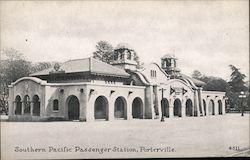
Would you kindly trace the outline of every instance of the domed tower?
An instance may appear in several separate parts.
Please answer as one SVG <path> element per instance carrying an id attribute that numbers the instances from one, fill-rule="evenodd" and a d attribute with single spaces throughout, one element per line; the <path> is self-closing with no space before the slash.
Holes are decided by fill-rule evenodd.
<path id="1" fill-rule="evenodd" d="M 114 60 L 111 64 L 120 68 L 127 70 L 135 70 L 136 68 L 137 62 L 135 61 L 135 57 L 136 55 L 134 49 L 127 44 L 125 43 L 120 43 L 122 44 L 118 44 L 114 51 Z"/>
<path id="2" fill-rule="evenodd" d="M 164 71 L 169 75 L 170 75 L 170 78 L 175 78 L 179 76 L 180 76 L 180 70 L 177 66 L 177 62 L 176 64 L 177 58 L 175 57 L 176 56 L 171 54 L 168 54 L 164 55 L 161 59 L 161 66 Z"/>

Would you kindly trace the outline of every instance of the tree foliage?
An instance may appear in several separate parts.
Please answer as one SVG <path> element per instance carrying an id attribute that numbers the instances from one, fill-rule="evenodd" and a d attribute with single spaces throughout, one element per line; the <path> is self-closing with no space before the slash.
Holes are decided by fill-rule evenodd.
<path id="1" fill-rule="evenodd" d="M 114 53 L 114 49 L 112 45 L 106 41 L 99 41 L 98 43 L 97 41 L 96 50 L 97 51 L 93 52 L 93 58 L 95 58 L 104 62 L 109 63 L 112 61 Z"/>
<path id="2" fill-rule="evenodd" d="M 4 60 L 0 60 L 0 113 L 5 112 L 7 112 L 7 107 L 8 89 L 8 85 L 9 85 L 13 82 L 22 77 L 29 76 L 30 73 L 34 73 L 35 72 L 40 71 L 49 67 L 53 64 L 49 62 L 41 62 L 32 64 L 30 61 L 25 60 L 23 54 L 16 50 L 12 48 L 8 48 L 3 50 L 1 54 L 6 58 Z"/>
<path id="3" fill-rule="evenodd" d="M 246 88 L 244 80 L 246 76 L 239 71 L 239 68 L 236 67 L 232 65 L 229 65 L 230 69 L 231 67 L 232 72 L 231 74 L 229 83 L 232 91 L 234 92 L 238 92 L 245 91 L 247 90 L 247 86 Z"/>
<path id="4" fill-rule="evenodd" d="M 209 76 L 205 76 L 207 75 L 201 73 L 200 71 L 196 70 L 194 70 L 192 74 L 192 78 L 194 78 L 199 80 L 205 82 L 205 85 L 203 87 L 204 90 L 211 91 L 217 91 L 228 92 L 230 88 L 228 83 L 223 79 L 218 77 Z"/>
<path id="5" fill-rule="evenodd" d="M 228 101 L 231 107 L 238 108 L 239 108 L 239 93 L 242 91 L 246 91 L 250 89 L 245 86 L 244 78 L 247 77 L 238 70 L 240 69 L 232 65 L 229 65 L 232 71 L 231 75 L 230 80 L 231 81 L 227 82 L 221 78 L 209 76 L 207 76 L 201 73 L 200 71 L 196 70 L 193 72 L 192 77 L 202 81 L 206 83 L 203 87 L 204 90 L 213 91 L 221 91 L 226 92 L 226 97 L 228 97 Z M 244 92 L 247 94 L 247 102 L 249 105 L 249 94 L 248 92 Z"/>
<path id="6" fill-rule="evenodd" d="M 203 76 L 201 72 L 197 70 L 194 70 L 192 74 L 192 77 L 196 79 L 200 79 L 198 80 L 202 79 Z"/>

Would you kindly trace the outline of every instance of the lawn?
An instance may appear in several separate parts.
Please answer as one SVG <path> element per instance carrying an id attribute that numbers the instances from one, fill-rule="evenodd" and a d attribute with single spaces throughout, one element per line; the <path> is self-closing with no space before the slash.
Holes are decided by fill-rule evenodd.
<path id="1" fill-rule="evenodd" d="M 110 158 L 114 157 L 118 158 L 127 157 L 200 157 L 228 156 L 241 155 L 242 151 L 249 149 L 249 113 L 242 117 L 238 114 L 228 114 L 226 115 L 221 115 L 205 117 L 194 117 L 165 119 L 165 122 L 160 122 L 160 120 L 144 120 L 134 119 L 129 121 L 123 120 L 118 120 L 111 122 L 107 121 L 83 122 L 1 122 L 1 151 L 2 159 L 36 159 L 55 158 L 59 159 L 66 158 Z M 249 156 L 249 152 L 244 152 L 244 154 Z"/>

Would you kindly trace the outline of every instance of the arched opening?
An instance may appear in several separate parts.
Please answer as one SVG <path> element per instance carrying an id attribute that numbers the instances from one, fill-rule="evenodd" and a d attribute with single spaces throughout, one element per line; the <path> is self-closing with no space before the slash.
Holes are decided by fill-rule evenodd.
<path id="1" fill-rule="evenodd" d="M 141 118 L 142 120 L 143 116 L 143 105 L 142 100 L 138 97 L 137 97 L 133 100 L 132 107 L 132 117 L 135 118 Z"/>
<path id="2" fill-rule="evenodd" d="M 114 117 L 117 118 L 122 118 L 127 119 L 127 106 L 126 101 L 124 97 L 118 97 L 115 102 L 114 113 Z"/>
<path id="3" fill-rule="evenodd" d="M 99 96 L 95 101 L 95 107 L 94 105 L 95 110 L 94 115 L 95 119 L 103 119 L 108 120 L 108 102 L 107 98 L 103 96 Z"/>
<path id="4" fill-rule="evenodd" d="M 36 116 L 40 116 L 40 103 L 38 95 L 34 95 L 32 99 L 33 103 L 33 115 Z"/>
<path id="5" fill-rule="evenodd" d="M 207 113 L 206 112 L 206 102 L 203 98 L 203 103 L 204 111 L 204 115 L 205 117 Z"/>
<path id="6" fill-rule="evenodd" d="M 192 116 L 193 114 L 193 109 L 192 100 L 190 99 L 189 98 L 186 102 L 186 116 Z"/>
<path id="7" fill-rule="evenodd" d="M 18 96 L 16 96 L 15 101 L 15 115 L 21 115 L 22 111 L 22 105 L 21 98 L 18 94 Z"/>
<path id="8" fill-rule="evenodd" d="M 174 116 L 176 116 L 181 117 L 181 105 L 182 107 L 180 99 L 175 99 L 174 104 Z"/>
<path id="9" fill-rule="evenodd" d="M 169 118 L 169 104 L 167 99 L 165 98 L 163 98 L 161 102 L 162 106 L 163 105 L 162 109 L 163 107 L 163 114 L 164 116 Z"/>
<path id="10" fill-rule="evenodd" d="M 215 101 L 211 100 L 209 102 L 209 115 L 214 115 L 215 114 L 214 110 L 215 112 L 214 107 L 214 102 Z"/>
<path id="11" fill-rule="evenodd" d="M 73 95 L 72 95 L 68 97 L 68 106 L 67 104 L 68 108 L 68 116 L 69 120 L 79 120 L 79 111 L 80 113 L 79 101 L 77 97 Z"/>
<path id="12" fill-rule="evenodd" d="M 58 99 L 54 99 L 53 102 L 53 111 L 58 111 L 59 109 L 59 103 Z"/>
<path id="13" fill-rule="evenodd" d="M 30 115 L 29 114 L 31 113 L 31 109 L 30 98 L 27 94 L 26 96 L 25 94 L 23 102 L 24 104 L 24 114 Z"/>
<path id="14" fill-rule="evenodd" d="M 220 99 L 218 102 L 218 111 L 219 115 L 222 115 L 222 101 Z"/>

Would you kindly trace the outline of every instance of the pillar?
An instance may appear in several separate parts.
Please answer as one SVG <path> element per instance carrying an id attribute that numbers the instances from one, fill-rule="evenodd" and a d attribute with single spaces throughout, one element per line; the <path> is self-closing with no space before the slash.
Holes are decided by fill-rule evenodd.
<path id="1" fill-rule="evenodd" d="M 127 100 L 127 120 L 132 120 L 133 119 L 132 116 L 132 102 L 129 103 Z"/>
<path id="2" fill-rule="evenodd" d="M 223 116 L 226 112 L 226 103 L 224 98 L 222 101 L 222 114 Z"/>
<path id="3" fill-rule="evenodd" d="M 80 91 L 80 98 L 79 102 L 80 100 L 79 108 L 80 106 L 80 111 L 79 120 L 82 121 L 86 121 L 86 113 L 87 109 L 86 111 L 87 103 L 87 90 L 85 89 L 81 90 Z"/>
<path id="4" fill-rule="evenodd" d="M 25 102 L 26 101 L 22 101 L 22 102 L 21 115 L 24 115 Z"/>
<path id="5" fill-rule="evenodd" d="M 30 115 L 33 116 L 33 114 L 34 102 L 32 100 L 30 103 L 30 108 L 31 106 L 30 111 Z"/>
<path id="6" fill-rule="evenodd" d="M 115 119 L 114 115 L 115 103 L 114 101 L 116 100 L 110 101 L 112 102 L 108 105 L 110 106 L 106 106 L 109 107 L 108 110 L 108 119 L 109 121 L 113 121 Z"/>
<path id="7" fill-rule="evenodd" d="M 149 86 L 145 88 L 145 101 L 144 105 L 145 104 L 143 108 L 144 116 L 142 116 L 146 119 L 153 119 L 153 111 L 152 107 L 153 109 L 153 104 L 152 99 L 153 87 L 151 86 Z"/>
<path id="8" fill-rule="evenodd" d="M 96 93 L 93 92 L 90 94 L 89 95 L 90 91 L 89 89 L 86 89 L 87 98 L 86 113 L 86 121 L 94 121 L 95 119 L 94 115 L 95 109 L 94 110 L 95 106 L 95 101 L 97 97 L 98 96 L 93 95 Z"/>
<path id="9" fill-rule="evenodd" d="M 186 101 L 182 99 L 181 106 L 181 113 L 182 111 L 181 115 L 182 113 L 181 117 L 186 117 L 186 107 L 184 102 Z"/>
<path id="10" fill-rule="evenodd" d="M 196 90 L 194 90 L 194 109 L 195 107 L 194 112 L 198 113 L 197 114 L 197 118 L 198 117 L 200 116 L 199 107 L 198 95 L 198 91 Z"/>
<path id="11" fill-rule="evenodd" d="M 154 100 L 154 114 L 152 114 L 157 116 L 156 113 L 158 112 L 158 118 L 160 115 L 159 109 L 160 111 L 159 106 L 158 91 L 158 87 L 157 86 L 153 86 Z"/>
<path id="12" fill-rule="evenodd" d="M 11 112 L 9 112 L 9 115 L 15 115 L 16 107 L 16 101 L 14 101 L 13 104 L 13 106 L 9 106 L 9 110 L 11 107 Z"/>
<path id="13" fill-rule="evenodd" d="M 206 99 L 206 115 L 209 116 L 210 116 L 209 109 L 209 99 Z"/>
<path id="14" fill-rule="evenodd" d="M 174 116 L 174 105 L 171 99 L 169 101 L 169 118 L 173 118 Z"/>
<path id="15" fill-rule="evenodd" d="M 218 99 L 217 96 L 214 100 L 214 107 L 215 111 L 214 109 L 214 115 L 218 115 L 219 111 Z"/>
<path id="16" fill-rule="evenodd" d="M 14 98 L 13 87 L 11 84 L 9 87 L 9 94 L 8 101 L 9 107 L 8 112 L 9 116 L 13 116 L 15 113 L 15 105 L 16 107 L 15 103 L 14 99 L 15 100 Z"/>
<path id="17" fill-rule="evenodd" d="M 202 87 L 198 88 L 198 96 L 199 104 L 198 102 L 199 106 L 199 110 L 201 115 L 204 116 L 204 110 L 203 101 L 201 97 L 202 95 L 202 88 L 200 88 Z"/>

